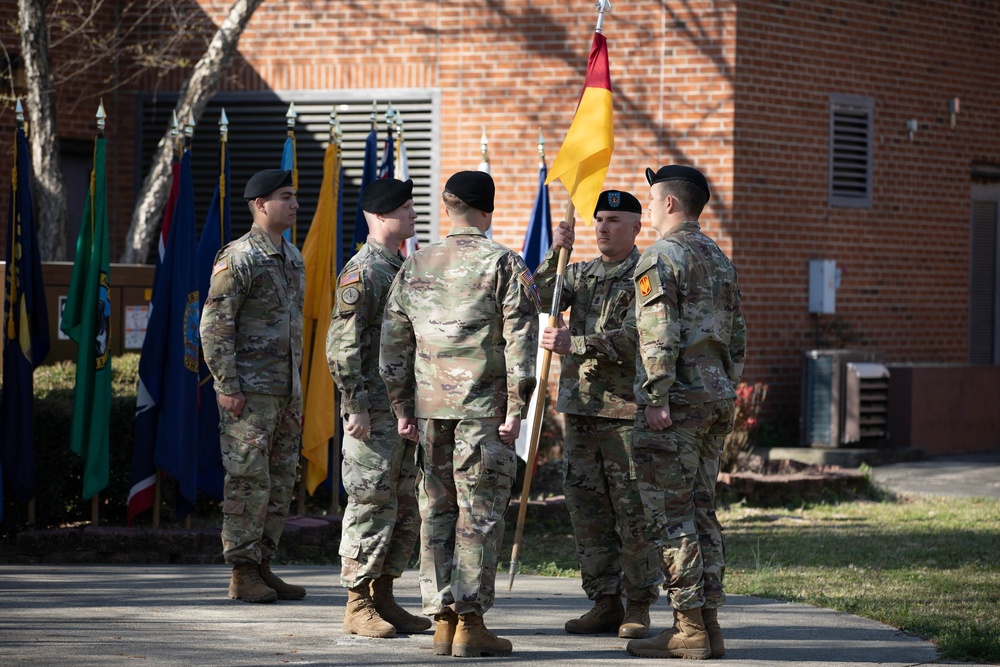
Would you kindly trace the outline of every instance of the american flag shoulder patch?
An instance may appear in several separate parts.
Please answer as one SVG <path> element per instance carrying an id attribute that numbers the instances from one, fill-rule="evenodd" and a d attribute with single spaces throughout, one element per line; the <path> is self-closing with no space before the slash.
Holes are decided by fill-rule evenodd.
<path id="1" fill-rule="evenodd" d="M 349 285 L 349 284 L 360 281 L 360 271 L 352 271 L 345 274 L 341 277 L 339 284 L 341 286 Z"/>
<path id="2" fill-rule="evenodd" d="M 526 269 L 519 274 L 520 280 L 527 286 L 533 286 L 533 275 L 529 269 Z"/>
<path id="3" fill-rule="evenodd" d="M 228 268 L 228 263 L 226 259 L 222 259 L 213 266 L 212 275 L 213 276 Z"/>

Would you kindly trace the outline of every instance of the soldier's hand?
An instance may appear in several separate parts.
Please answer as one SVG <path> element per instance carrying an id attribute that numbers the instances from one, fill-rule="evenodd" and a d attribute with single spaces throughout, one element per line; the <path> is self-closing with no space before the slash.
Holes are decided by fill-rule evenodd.
<path id="1" fill-rule="evenodd" d="M 501 441 L 507 444 L 512 444 L 518 437 L 520 430 L 520 418 L 516 416 L 508 416 L 503 424 L 499 426 L 498 430 Z"/>
<path id="2" fill-rule="evenodd" d="M 672 425 L 672 421 L 670 415 L 670 410 L 668 405 L 662 406 L 647 406 L 644 410 L 644 416 L 651 429 L 655 431 L 661 431 L 666 429 Z"/>
<path id="3" fill-rule="evenodd" d="M 368 410 L 365 410 L 359 413 L 349 414 L 345 429 L 348 434 L 357 440 L 365 441 L 369 438 L 370 430 L 370 418 Z"/>
<path id="4" fill-rule="evenodd" d="M 564 327 L 550 327 L 546 326 L 542 333 L 541 339 L 539 344 L 543 349 L 550 350 L 561 355 L 566 355 L 571 353 L 572 349 L 570 334 L 569 330 Z"/>
<path id="5" fill-rule="evenodd" d="M 399 435 L 404 438 L 414 442 L 418 442 L 417 428 L 416 419 L 411 417 L 401 417 L 403 418 L 398 418 L 397 429 Z"/>
<path id="6" fill-rule="evenodd" d="M 241 391 L 233 394 L 218 394 L 218 403 L 220 407 L 229 412 L 235 417 L 239 417 L 246 402 L 245 396 Z"/>
<path id="7" fill-rule="evenodd" d="M 571 251 L 575 238 L 575 234 L 573 226 L 565 221 L 561 221 L 553 231 L 553 237 L 552 246 L 559 248 L 565 248 Z"/>

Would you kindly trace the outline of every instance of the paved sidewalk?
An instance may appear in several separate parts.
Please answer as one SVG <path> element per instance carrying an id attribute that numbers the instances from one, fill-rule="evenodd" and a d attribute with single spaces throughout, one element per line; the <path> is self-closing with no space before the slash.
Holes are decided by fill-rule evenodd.
<path id="1" fill-rule="evenodd" d="M 85 665 L 283 665 L 287 664 L 378 665 L 466 664 L 475 660 L 434 656 L 430 632 L 387 640 L 361 638 L 343 634 L 341 627 L 346 596 L 334 567 L 292 566 L 278 568 L 289 581 L 307 586 L 310 594 L 301 601 L 256 605 L 226 599 L 229 567 L 205 565 L 19 565 L 0 567 L 0 665 L 80 666 Z M 876 622 L 829 610 L 757 598 L 731 596 L 729 605 L 720 610 L 720 620 L 726 633 L 727 654 L 722 663 L 728 667 L 786 666 L 835 667 L 840 665 L 898 667 L 928 664 L 938 657 L 933 645 Z M 487 661 L 498 664 L 597 667 L 613 662 L 655 664 L 628 655 L 618 637 L 567 635 L 562 624 L 590 608 L 575 579 L 520 575 L 511 594 L 503 590 L 486 619 L 490 628 L 513 642 L 514 655 Z M 396 586 L 397 597 L 408 610 L 418 612 L 417 574 L 409 570 Z M 671 615 L 662 600 L 651 613 L 655 632 L 670 623 Z M 721 664 L 714 662 L 673 660 L 670 665 Z"/>
<path id="2" fill-rule="evenodd" d="M 899 493 L 921 495 L 1000 498 L 1000 452 L 988 452 L 937 456 L 917 461 L 872 467 L 875 483 Z"/>

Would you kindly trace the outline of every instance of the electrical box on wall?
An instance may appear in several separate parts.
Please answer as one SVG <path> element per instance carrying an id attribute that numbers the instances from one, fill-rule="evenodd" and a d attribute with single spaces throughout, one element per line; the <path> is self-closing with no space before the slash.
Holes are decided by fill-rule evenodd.
<path id="1" fill-rule="evenodd" d="M 809 265 L 809 295 L 808 299 L 809 313 L 814 314 L 834 314 L 837 284 L 837 269 L 835 260 L 826 260 L 812 259 Z"/>

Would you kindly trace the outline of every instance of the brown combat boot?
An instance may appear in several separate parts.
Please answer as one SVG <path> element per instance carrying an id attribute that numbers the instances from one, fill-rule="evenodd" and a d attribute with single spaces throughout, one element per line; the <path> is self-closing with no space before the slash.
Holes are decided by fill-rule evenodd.
<path id="1" fill-rule="evenodd" d="M 674 627 L 651 639 L 638 639 L 629 641 L 626 648 L 629 654 L 640 657 L 665 658 L 707 659 L 711 653 L 708 635 L 705 630 L 701 608 L 676 611 L 676 619 Z"/>
<path id="2" fill-rule="evenodd" d="M 268 586 L 261 580 L 256 563 L 249 562 L 236 564 L 233 569 L 228 594 L 230 599 L 241 599 L 246 602 L 259 603 L 273 602 L 279 598 L 276 591 Z"/>
<path id="3" fill-rule="evenodd" d="M 306 597 L 306 590 L 304 587 L 288 584 L 281 579 L 271 571 L 269 561 L 265 560 L 258 565 L 258 572 L 263 583 L 276 591 L 279 600 L 297 600 Z"/>
<path id="4" fill-rule="evenodd" d="M 572 619 L 566 622 L 564 627 L 567 632 L 575 634 L 593 634 L 618 631 L 625 614 L 620 595 L 616 593 L 600 596 L 594 603 L 594 607 L 578 619 Z"/>
<path id="5" fill-rule="evenodd" d="M 411 614 L 397 604 L 393 592 L 393 576 L 383 575 L 372 581 L 371 587 L 372 597 L 376 610 L 383 619 L 393 625 L 398 632 L 407 634 L 421 632 L 430 628 L 432 624 L 431 619 Z"/>
<path id="6" fill-rule="evenodd" d="M 625 611 L 624 618 L 618 630 L 618 636 L 621 638 L 646 638 L 650 627 L 649 602 L 628 600 Z"/>
<path id="7" fill-rule="evenodd" d="M 458 621 L 458 616 L 452 609 L 446 608 L 443 612 L 434 616 L 436 626 L 433 641 L 433 646 L 435 655 L 452 655 L 453 640 L 456 632 Z"/>
<path id="8" fill-rule="evenodd" d="M 461 657 L 473 657 L 506 656 L 512 654 L 512 645 L 510 641 L 498 637 L 486 628 L 483 617 L 474 613 L 468 613 L 460 615 L 453 639 L 452 650 L 452 656 Z"/>
<path id="9" fill-rule="evenodd" d="M 390 638 L 396 636 L 396 630 L 392 625 L 380 617 L 376 610 L 372 599 L 368 582 L 364 582 L 348 590 L 348 600 L 343 625 L 343 629 L 345 633 L 378 638 Z"/>
<path id="10" fill-rule="evenodd" d="M 724 637 L 720 626 L 718 622 L 717 612 L 717 608 L 702 608 L 702 617 L 709 640 L 711 652 L 711 658 L 722 658 L 725 654 Z"/>

